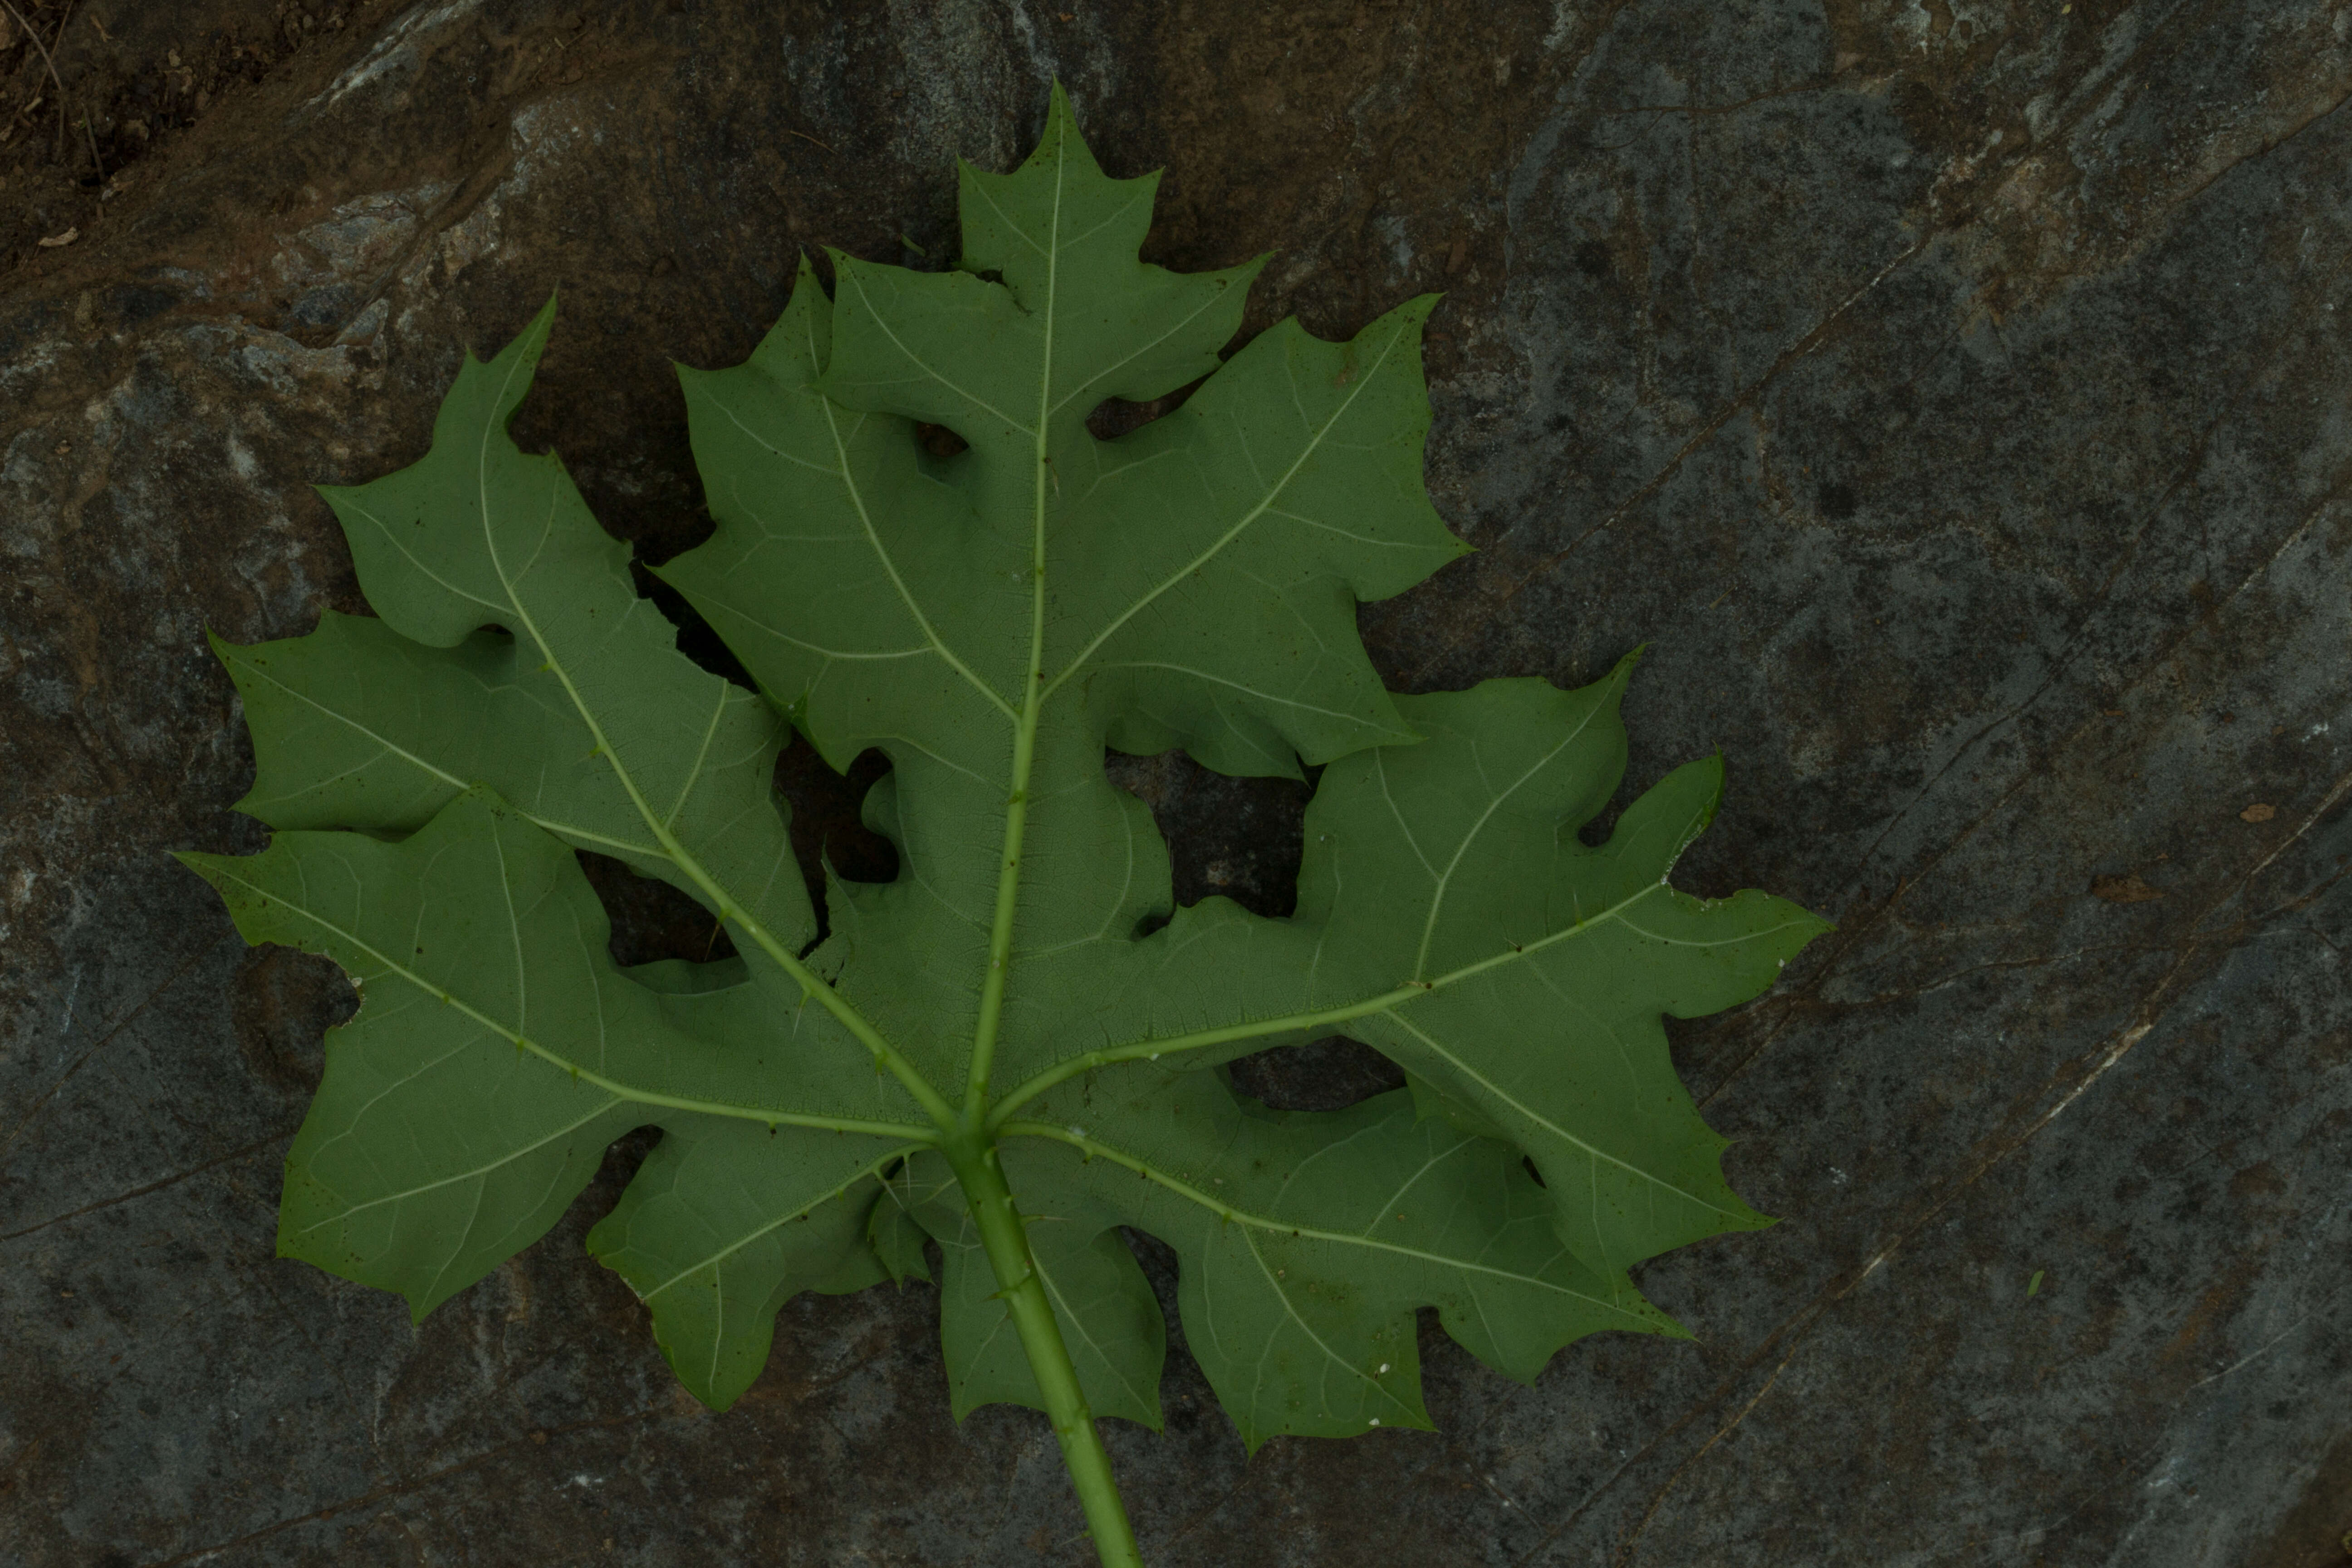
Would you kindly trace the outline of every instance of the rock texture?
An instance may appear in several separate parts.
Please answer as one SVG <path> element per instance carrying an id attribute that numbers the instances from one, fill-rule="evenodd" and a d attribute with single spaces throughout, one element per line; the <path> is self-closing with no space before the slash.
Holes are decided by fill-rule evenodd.
<path id="1" fill-rule="evenodd" d="M 1700 891 L 1764 885 L 1842 921 L 1765 1000 L 1675 1036 L 1743 1193 L 1786 1223 L 1654 1261 L 1642 1282 L 1699 1341 L 1587 1341 L 1523 1389 L 1433 1338 L 1425 1352 L 1439 1433 L 1275 1443 L 1249 1463 L 1187 1360 L 1172 1357 L 1169 1430 L 1110 1435 L 1150 1557 L 1171 1564 L 2021 1564 L 2307 1568 L 2345 1559 L 2352 1508 L 2352 11 L 2318 0 L 1570 0 L 1538 5 L 671 0 L 13 2 L 0 68 L 0 1560 L 25 1565 L 1084 1563 L 1087 1548 L 1043 1421 L 1000 1408 L 951 1426 L 927 1289 L 794 1301 L 766 1378 L 723 1419 L 676 1394 L 632 1298 L 579 1245 L 643 1148 L 626 1142 L 560 1232 L 431 1318 L 271 1255 L 278 1163 L 349 993 L 320 963 L 244 946 L 166 847 L 257 848 L 259 830 L 227 812 L 251 766 L 234 697 L 201 637 L 281 637 L 357 599 L 347 554 L 308 481 L 357 480 L 413 458 L 461 346 L 496 347 L 561 283 L 565 313 L 525 419 L 526 444 L 558 442 L 606 523 L 657 560 L 706 529 L 668 363 L 737 361 L 776 312 L 801 248 L 926 263 L 952 250 L 952 154 L 1002 166 L 1026 147 L 1057 74 L 1113 172 L 1168 167 L 1155 257 L 1191 268 L 1276 252 L 1252 315 L 1336 334 L 1434 288 L 1433 485 L 1477 555 L 1363 620 L 1391 684 L 1429 689 L 1509 673 L 1581 682 L 1640 642 L 1632 784 L 1720 746 L 1733 793 L 1688 868 Z M 1175 836 L 1184 886 L 1282 904 L 1299 797 L 1159 759 L 1123 765 Z M 1307 1104 L 1379 1088 L 1381 1063 L 1328 1046 L 1253 1068 L 1265 1092 Z M 785 770 L 816 842 L 856 855 L 851 790 L 803 759 Z M 643 956 L 707 939 L 645 903 L 624 931 Z"/>

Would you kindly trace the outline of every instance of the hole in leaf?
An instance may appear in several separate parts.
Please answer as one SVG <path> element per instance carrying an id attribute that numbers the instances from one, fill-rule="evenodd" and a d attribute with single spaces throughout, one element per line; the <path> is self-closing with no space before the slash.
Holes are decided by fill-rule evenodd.
<path id="1" fill-rule="evenodd" d="M 686 893 L 667 882 L 638 875 L 621 860 L 582 849 L 575 852 L 613 926 L 608 946 L 614 962 L 625 968 L 671 958 L 701 963 L 736 955 L 735 943 L 718 920 Z"/>
<path id="2" fill-rule="evenodd" d="M 679 592 L 652 574 L 644 562 L 633 560 L 630 564 L 632 581 L 641 597 L 650 600 L 677 629 L 677 649 L 699 668 L 718 675 L 743 689 L 757 691 L 757 682 L 736 656 Z"/>
<path id="3" fill-rule="evenodd" d="M 1371 1047 L 1343 1037 L 1334 1036 L 1254 1054 L 1233 1061 L 1226 1067 L 1234 1088 L 1274 1110 L 1323 1111 L 1340 1110 L 1405 1086 L 1403 1069 Z"/>
<path id="4" fill-rule="evenodd" d="M 1106 399 L 1088 415 L 1086 422 L 1088 431 L 1098 440 L 1112 441 L 1179 408 L 1207 378 L 1202 378 L 1164 395 L 1146 402 L 1133 402 L 1115 397 Z"/>
<path id="5" fill-rule="evenodd" d="M 1612 835 L 1622 808 L 1613 797 L 1593 816 L 1576 829 L 1576 837 L 1585 846 L 1595 848 L 1603 847 Z"/>
<path id="6" fill-rule="evenodd" d="M 918 444 L 926 454 L 934 458 L 943 460 L 954 458 L 969 449 L 969 443 L 954 431 L 943 426 L 918 421 L 914 424 L 913 428 Z"/>
<path id="7" fill-rule="evenodd" d="M 824 863 L 828 857 L 837 876 L 853 882 L 885 883 L 897 879 L 900 862 L 894 844 L 864 826 L 860 808 L 870 789 L 891 769 L 887 756 L 872 748 L 854 759 L 847 774 L 836 773 L 805 738 L 795 732 L 778 760 L 774 784 L 791 807 L 790 833 L 795 855 L 819 919 L 818 941 L 829 932 L 829 914 L 824 899 Z"/>
<path id="8" fill-rule="evenodd" d="M 1147 804 L 1170 850 L 1174 903 L 1184 907 L 1218 893 L 1261 915 L 1280 919 L 1295 911 L 1303 847 L 1303 816 L 1311 790 L 1304 782 L 1276 778 L 1234 778 L 1205 769 L 1179 750 L 1145 758 L 1108 752 L 1105 765 L 1111 781 Z"/>
<path id="9" fill-rule="evenodd" d="M 888 757 L 879 750 L 870 748 L 854 759 L 846 774 L 836 773 L 804 738 L 795 732 L 778 762 L 777 786 L 793 807 L 792 833 L 796 852 L 812 876 L 821 876 L 824 858 L 829 855 L 836 874 L 855 882 L 887 883 L 898 875 L 898 854 L 890 840 L 866 828 L 861 817 L 862 803 L 874 785 L 891 770 Z"/>
<path id="10" fill-rule="evenodd" d="M 1185 907 L 1212 895 L 1223 895 L 1261 916 L 1282 919 L 1295 913 L 1303 848 L 1303 818 L 1313 785 L 1302 781 L 1266 777 L 1230 777 L 1202 766 L 1179 749 L 1150 756 L 1107 752 L 1105 768 L 1111 781 L 1146 804 L 1170 849 L 1174 903 Z M 1242 1057 L 1226 1067 L 1234 1089 L 1276 1110 L 1335 1110 L 1404 1085 L 1403 1071 L 1376 1051 L 1351 1039 L 1337 1036 Z M 1139 937 L 1166 923 L 1165 917 L 1145 922 Z"/>
<path id="11" fill-rule="evenodd" d="M 593 1217 L 610 1213 L 663 1135 L 659 1127 L 649 1125 L 630 1130 L 608 1146 L 586 1194 L 587 1202 L 575 1204 L 562 1223 L 568 1226 L 593 1222 Z M 528 1258 L 518 1261 L 528 1268 Z"/>
<path id="12" fill-rule="evenodd" d="M 1118 1231 L 1135 1258 L 1160 1306 L 1167 1331 L 1167 1354 L 1161 1387 L 1163 1417 L 1169 1433 L 1181 1436 L 1209 1427 L 1221 1433 L 1228 1430 L 1214 1394 L 1189 1350 L 1182 1323 L 1179 1291 L 1180 1262 L 1175 1249 L 1150 1233 L 1122 1226 Z"/>
<path id="13" fill-rule="evenodd" d="M 320 1037 L 327 1030 L 348 1022 L 357 1010 L 360 998 L 343 972 L 331 961 L 288 947 L 267 945 L 249 951 L 238 968 L 233 1001 L 236 1041 L 248 1065 L 265 1080 L 302 1094 L 316 1093 L 322 1070 Z"/>
<path id="14" fill-rule="evenodd" d="M 1118 1228 L 1158 1301 L 1166 1323 L 1169 1351 L 1167 1374 L 1172 1377 L 1189 1370 L 1196 1381 L 1201 1379 L 1196 1367 L 1192 1366 L 1181 1325 L 1179 1300 L 1180 1260 L 1173 1247 L 1150 1233 L 1125 1226 Z M 1172 1426 L 1175 1413 L 1171 1409 L 1165 1411 Z"/>

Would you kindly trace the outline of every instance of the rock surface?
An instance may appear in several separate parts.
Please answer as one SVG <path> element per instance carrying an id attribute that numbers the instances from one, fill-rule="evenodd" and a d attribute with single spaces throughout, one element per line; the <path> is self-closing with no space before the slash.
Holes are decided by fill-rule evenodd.
<path id="1" fill-rule="evenodd" d="M 131 0 L 17 4 L 0 47 L 0 1560 L 22 1565 L 1082 1563 L 1088 1552 L 1043 1420 L 1000 1408 L 951 1426 L 928 1289 L 794 1300 L 766 1377 L 724 1418 L 677 1394 L 633 1299 L 579 1245 L 643 1148 L 627 1141 L 559 1232 L 413 1329 L 395 1300 L 272 1257 L 278 1163 L 349 991 L 317 960 L 242 947 L 212 894 L 163 851 L 258 848 L 259 829 L 228 812 L 251 768 L 234 695 L 201 636 L 289 637 L 357 597 L 347 552 L 308 482 L 362 479 L 414 458 L 461 347 L 495 348 L 561 283 L 565 310 L 521 434 L 560 446 L 606 524 L 658 560 L 705 528 L 668 361 L 734 363 L 776 313 L 801 248 L 917 261 L 952 252 L 952 154 L 1001 167 L 1026 148 L 1057 75 L 1113 173 L 1168 167 L 1153 256 L 1188 269 L 1276 252 L 1252 314 L 1336 335 L 1433 288 L 1434 492 L 1478 554 L 1363 620 L 1391 685 L 1433 689 L 1510 673 L 1582 682 L 1641 641 L 1631 784 L 1720 746 L 1732 794 L 1684 880 L 1780 890 L 1842 921 L 1760 1003 L 1675 1034 L 1742 1194 L 1786 1223 L 1659 1258 L 1641 1282 L 1698 1341 L 1588 1340 L 1524 1389 L 1428 1336 L 1435 1433 L 1242 1448 L 1185 1356 L 1171 1357 L 1168 1432 L 1109 1434 L 1150 1561 L 1172 1564 L 2081 1564 L 2318 1568 L 2352 1530 L 2352 12 L 2312 0 L 1559 0 L 1551 5 L 920 3 Z M 1124 765 L 1176 838 L 1181 888 L 1283 904 L 1298 798 L 1160 759 Z M 1329 1046 L 1254 1068 L 1264 1091 L 1307 1104 L 1379 1088 L 1381 1064 Z M 855 855 L 850 791 L 803 760 L 785 772 L 812 830 Z M 648 905 L 624 932 L 647 956 L 687 940 Z"/>

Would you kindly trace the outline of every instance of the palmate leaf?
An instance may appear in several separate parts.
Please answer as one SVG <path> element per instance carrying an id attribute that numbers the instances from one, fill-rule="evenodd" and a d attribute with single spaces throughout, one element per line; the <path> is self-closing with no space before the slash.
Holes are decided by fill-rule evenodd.
<path id="1" fill-rule="evenodd" d="M 1245 1440 L 1424 1424 L 1412 1318 L 1423 1306 L 1482 1361 L 1522 1379 L 1589 1331 L 1679 1332 L 1631 1287 L 1627 1267 L 1671 1247 L 1763 1222 L 1724 1184 L 1715 1137 L 1672 1072 L 1660 1018 L 1712 1012 L 1758 994 L 1823 922 L 1767 895 L 1694 900 L 1666 879 L 1717 806 L 1720 764 L 1694 763 L 1643 794 L 1598 847 L 1579 837 L 1621 782 L 1627 662 L 1581 691 L 1517 679 L 1421 698 L 1384 690 L 1355 632 L 1355 605 L 1403 591 L 1462 552 L 1423 491 L 1422 300 L 1333 344 L 1283 322 L 1225 359 L 1255 267 L 1183 277 L 1138 261 L 1155 184 L 1102 174 L 1057 90 L 1038 152 L 1010 175 L 962 171 L 965 253 L 955 271 L 922 274 L 835 256 L 830 299 L 805 266 L 780 322 L 746 365 L 681 374 L 716 534 L 660 569 L 742 659 L 758 697 L 687 662 L 552 458 L 522 455 L 505 436 L 552 320 L 459 375 L 421 462 L 374 484 L 331 493 L 378 620 L 329 616 L 311 637 L 221 652 L 245 698 L 261 767 L 243 807 L 281 831 L 259 858 L 186 857 L 221 889 L 245 934 L 331 955 L 363 991 L 289 1161 L 280 1249 L 407 1296 L 420 1315 L 546 1231 L 620 1131 L 655 1124 L 664 1136 L 590 1245 L 648 1303 L 657 1341 L 689 1389 L 722 1408 L 758 1375 L 784 1299 L 937 1272 L 954 1413 L 1001 1401 L 1049 1409 L 1081 1486 L 1088 1411 L 1157 1425 L 1165 1328 L 1122 1226 L 1174 1247 L 1187 1340 Z M 1293 775 L 1318 764 L 1296 917 L 1267 921 L 1218 898 L 1179 910 L 1150 813 L 1108 781 L 1104 750 L 1182 749 L 1223 773 Z M 830 882 L 822 944 L 770 781 L 788 721 L 838 767 L 875 747 L 892 763 L 865 814 L 900 850 L 892 883 Z M 740 959 L 619 969 L 573 848 L 600 850 L 687 890 L 736 935 Z M 1333 1113 L 1277 1113 L 1238 1096 L 1218 1067 L 1238 1054 L 1339 1031 L 1403 1064 L 1412 1088 Z M 1199 382 L 1176 410 L 1107 443 L 1085 421 L 1106 397 L 1148 401 Z M 916 426 L 949 427 L 967 448 L 937 458 Z"/>

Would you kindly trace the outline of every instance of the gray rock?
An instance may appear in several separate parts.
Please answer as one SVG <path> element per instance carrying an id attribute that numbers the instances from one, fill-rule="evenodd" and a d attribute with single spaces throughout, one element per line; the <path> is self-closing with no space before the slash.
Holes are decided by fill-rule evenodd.
<path id="1" fill-rule="evenodd" d="M 1720 746 L 1732 794 L 1685 878 L 1701 892 L 1763 885 L 1841 920 L 1767 998 L 1675 1036 L 1742 1193 L 1785 1223 L 1656 1259 L 1640 1281 L 1698 1341 L 1589 1340 L 1524 1389 L 1425 1334 L 1435 1433 L 1275 1443 L 1249 1463 L 1189 1359 L 1171 1358 L 1169 1431 L 1108 1436 L 1153 1563 L 2318 1565 L 2352 1527 L 2352 322 L 2347 16 L 2323 2 L 1565 0 L 1549 6 L 1042 7 L 968 0 L 776 8 L 742 0 L 441 0 L 325 8 L 193 0 L 79 12 L 58 52 L 119 196 L 40 120 L 0 158 L 0 1559 L 22 1564 L 1084 1562 L 1087 1548 L 1043 1420 L 999 1408 L 951 1426 L 928 1289 L 794 1300 L 766 1377 L 724 1418 L 677 1393 L 629 1293 L 580 1247 L 643 1145 L 627 1140 L 560 1232 L 414 1328 L 393 1300 L 271 1256 L 278 1162 L 350 994 L 327 964 L 243 944 L 167 848 L 257 849 L 259 829 L 229 813 L 251 766 L 233 694 L 201 638 L 288 637 L 358 599 L 346 552 L 308 482 L 363 479 L 414 458 L 461 346 L 495 348 L 561 283 L 565 310 L 521 430 L 560 446 L 605 522 L 658 560 L 704 527 L 669 362 L 738 361 L 779 309 L 797 251 L 824 244 L 893 261 L 952 246 L 951 154 L 1001 166 L 1024 150 L 1057 74 L 1113 172 L 1168 166 L 1153 254 L 1189 268 L 1276 252 L 1250 324 L 1294 312 L 1328 336 L 1434 288 L 1433 487 L 1478 554 L 1362 620 L 1392 685 L 1431 689 L 1507 673 L 1585 681 L 1639 642 L 1631 784 Z M 1176 837 L 1181 885 L 1282 905 L 1298 799 L 1167 759 L 1122 764 Z M 1251 1069 L 1300 1103 L 1377 1088 L 1381 1064 L 1326 1046 Z M 786 769 L 812 836 L 849 847 L 854 791 L 803 762 Z M 20 40 L 1 80 L 25 102 L 44 68 Z M 665 910 L 648 905 L 624 935 L 661 952 Z"/>

